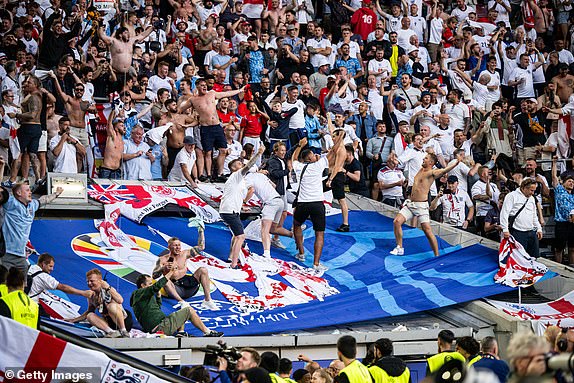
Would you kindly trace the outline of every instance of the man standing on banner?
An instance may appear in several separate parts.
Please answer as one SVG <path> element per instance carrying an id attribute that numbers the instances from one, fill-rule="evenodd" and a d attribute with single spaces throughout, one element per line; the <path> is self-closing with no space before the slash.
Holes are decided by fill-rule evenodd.
<path id="1" fill-rule="evenodd" d="M 571 212 L 574 211 L 574 176 L 570 175 L 564 176 L 561 184 L 557 172 L 557 159 L 555 156 L 552 162 L 552 184 L 554 188 L 555 202 L 555 240 L 554 244 L 555 248 L 555 262 L 562 263 L 563 257 L 563 253 L 566 247 L 568 248 L 568 263 L 574 262 L 574 223 L 571 219 Z"/>
<path id="2" fill-rule="evenodd" d="M 303 234 L 301 227 L 309 217 L 312 221 L 315 234 L 313 268 L 316 275 L 322 275 L 328 268 L 320 263 L 324 242 L 324 236 L 326 225 L 326 213 L 324 203 L 324 196 L 322 180 L 325 169 L 331 169 L 332 171 L 327 182 L 328 187 L 337 173 L 334 169 L 342 169 L 346 154 L 343 144 L 345 133 L 344 129 L 338 129 L 332 132 L 335 144 L 326 155 L 317 155 L 308 147 L 306 138 L 301 139 L 293 154 L 294 168 L 296 164 L 301 170 L 298 190 L 293 218 L 293 230 L 298 252 L 296 258 L 301 261 L 305 261 L 305 254 Z M 330 119 L 329 113 L 326 118 Z"/>
<path id="3" fill-rule="evenodd" d="M 202 303 L 202 308 L 209 310 L 218 310 L 217 305 L 211 300 L 210 289 L 211 284 L 208 272 L 205 267 L 200 267 L 191 275 L 187 274 L 187 260 L 201 254 L 199 253 L 205 249 L 204 224 L 200 218 L 193 218 L 190 223 L 198 228 L 198 245 L 182 251 L 181 242 L 178 238 L 173 237 L 168 240 L 168 253 L 159 257 L 152 274 L 155 279 L 168 274 L 175 265 L 178 269 L 171 276 L 164 289 L 169 297 L 175 299 L 183 306 L 189 305 L 185 300 L 194 296 L 198 291 L 201 285 L 204 295 L 204 299 Z"/>
<path id="4" fill-rule="evenodd" d="M 229 227 L 233 236 L 231 242 L 229 259 L 231 260 L 231 268 L 236 268 L 238 263 L 239 254 L 245 239 L 244 229 L 240 217 L 242 206 L 248 190 L 246 184 L 245 177 L 248 173 L 250 168 L 255 164 L 257 160 L 263 153 L 265 149 L 265 145 L 260 145 L 259 149 L 255 155 L 244 165 L 241 159 L 232 160 L 228 165 L 231 174 L 225 184 L 219 210 L 220 215 L 225 224 Z"/>
<path id="5" fill-rule="evenodd" d="M 78 81 L 74 86 L 74 97 L 67 95 L 62 89 L 54 71 L 50 71 L 49 74 L 54 80 L 56 91 L 61 99 L 63 100 L 67 115 L 70 121 L 69 129 L 71 134 L 78 139 L 82 146 L 86 149 L 88 169 L 87 173 L 90 175 L 89 169 L 91 164 L 93 164 L 93 154 L 91 150 L 88 138 L 88 133 L 86 129 L 86 113 L 97 113 L 96 107 L 88 102 L 83 100 L 85 89 L 85 85 Z"/>
<path id="6" fill-rule="evenodd" d="M 255 173 L 250 173 L 245 177 L 246 181 L 249 186 L 249 191 L 245 199 L 248 200 L 251 198 L 251 194 L 255 193 L 262 203 L 261 232 L 261 238 L 264 251 L 263 256 L 270 259 L 271 234 L 276 234 L 292 238 L 294 233 L 278 225 L 283 215 L 284 203 L 283 199 L 275 189 L 269 178 L 265 175 L 256 171 Z"/>
<path id="7" fill-rule="evenodd" d="M 6 249 L 6 253 L 0 260 L 1 264 L 7 268 L 16 267 L 26 274 L 28 269 L 28 265 L 26 255 L 26 246 L 29 236 L 35 213 L 40 207 L 52 202 L 63 192 L 62 188 L 58 187 L 55 193 L 43 196 L 36 200 L 32 199 L 32 193 L 29 185 L 24 183 L 14 184 L 12 190 L 12 194 L 3 206 L 4 214 L 4 221 L 2 227 L 2 233 L 5 241 Z"/>
<path id="8" fill-rule="evenodd" d="M 430 189 L 436 179 L 449 172 L 458 165 L 459 160 L 451 162 L 446 168 L 440 169 L 432 169 L 438 161 L 437 156 L 433 153 L 428 153 L 424 158 L 421 169 L 414 178 L 410 198 L 406 200 L 393 222 L 396 242 L 396 247 L 389 253 L 392 255 L 404 255 L 402 223 L 414 217 L 418 217 L 421 227 L 427 238 L 435 256 L 439 255 L 437 241 L 430 224 L 429 206 L 428 202 Z"/>
<path id="9" fill-rule="evenodd" d="M 539 241 L 543 236 L 542 228 L 538 218 L 537 212 L 536 201 L 533 196 L 537 188 L 537 181 L 530 178 L 522 180 L 520 188 L 508 194 L 505 199 L 500 214 L 500 223 L 504 238 L 507 239 L 512 235 L 517 242 L 519 242 L 530 256 L 537 258 L 539 257 Z"/>

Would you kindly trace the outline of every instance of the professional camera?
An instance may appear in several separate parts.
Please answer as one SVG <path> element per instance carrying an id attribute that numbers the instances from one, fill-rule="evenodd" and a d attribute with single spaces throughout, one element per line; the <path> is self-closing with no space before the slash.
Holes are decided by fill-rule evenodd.
<path id="1" fill-rule="evenodd" d="M 547 354 L 546 359 L 547 373 L 558 370 L 562 370 L 563 373 L 573 377 L 574 373 L 574 353 L 563 352 L 558 354 Z"/>
<path id="2" fill-rule="evenodd" d="M 232 372 L 236 370 L 237 361 L 242 357 L 241 353 L 234 347 L 228 347 L 226 343 L 222 339 L 215 345 L 208 345 L 204 348 L 200 348 L 205 354 L 203 365 L 210 366 L 218 366 L 217 358 L 221 357 L 227 360 L 228 364 L 227 370 Z"/>
<path id="3" fill-rule="evenodd" d="M 165 29 L 165 21 L 163 19 L 159 19 L 154 22 L 153 21 L 153 25 L 154 29 Z"/>

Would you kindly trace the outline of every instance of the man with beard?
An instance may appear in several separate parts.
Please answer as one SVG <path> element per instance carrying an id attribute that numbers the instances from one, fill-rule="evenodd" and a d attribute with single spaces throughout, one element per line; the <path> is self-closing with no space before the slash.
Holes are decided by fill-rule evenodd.
<path id="1" fill-rule="evenodd" d="M 172 126 L 166 131 L 168 159 L 168 174 L 174 165 L 175 158 L 184 145 L 185 132 L 187 128 L 197 124 L 195 119 L 190 115 L 179 113 L 176 100 L 170 98 L 165 101 L 164 105 L 168 112 L 159 120 L 159 127 L 172 122 Z"/>
<path id="2" fill-rule="evenodd" d="M 99 169 L 99 178 L 116 179 L 121 179 L 121 164 L 124 147 L 123 135 L 125 134 L 125 127 L 123 121 L 116 121 L 114 122 L 110 121 L 107 127 L 106 150 L 105 149 L 103 162 Z"/>
<path id="3" fill-rule="evenodd" d="M 107 36 L 104 31 L 105 25 L 100 25 L 98 29 L 98 36 L 110 47 L 111 61 L 112 68 L 116 73 L 125 74 L 132 72 L 133 77 L 137 75 L 131 65 L 133 57 L 133 48 L 134 44 L 142 42 L 154 29 L 153 25 L 148 25 L 145 30 L 141 33 L 130 38 L 129 30 L 125 27 L 118 28 L 116 32 L 116 38 Z"/>

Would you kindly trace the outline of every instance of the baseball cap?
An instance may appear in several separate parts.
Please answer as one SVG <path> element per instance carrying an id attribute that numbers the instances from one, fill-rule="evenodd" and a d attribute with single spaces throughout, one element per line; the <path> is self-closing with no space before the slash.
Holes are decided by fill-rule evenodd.
<path id="1" fill-rule="evenodd" d="M 330 64 L 327 58 L 321 55 L 319 58 L 319 61 L 317 67 L 320 67 L 326 65 L 330 65 Z"/>
<path id="2" fill-rule="evenodd" d="M 447 183 L 451 183 L 458 182 L 458 177 L 455 175 L 449 175 L 447 179 Z"/>
<path id="3" fill-rule="evenodd" d="M 423 91 L 421 94 L 420 98 L 421 96 L 421 98 L 428 95 L 428 96 L 432 96 L 431 95 L 429 91 Z"/>
<path id="4" fill-rule="evenodd" d="M 439 79 L 438 75 L 435 73 L 431 73 L 428 77 L 429 80 L 435 80 Z"/>
<path id="5" fill-rule="evenodd" d="M 409 54 L 415 51 L 417 51 L 420 49 L 416 47 L 417 46 L 411 45 L 411 47 L 409 49 L 407 53 Z"/>
<path id="6" fill-rule="evenodd" d="M 191 144 L 191 145 L 195 144 L 195 141 L 193 137 L 191 136 L 185 136 L 185 137 L 183 141 L 184 144 Z"/>
<path id="7" fill-rule="evenodd" d="M 404 98 L 400 97 L 396 97 L 393 102 L 395 105 L 402 101 L 407 101 Z"/>
<path id="8" fill-rule="evenodd" d="M 288 31 L 293 30 L 297 29 L 296 28 L 295 25 L 291 24 L 290 23 L 287 27 L 287 29 Z"/>
<path id="9" fill-rule="evenodd" d="M 7 58 L 7 55 L 5 53 L 1 52 L 0 53 L 0 59 Z"/>
<path id="10" fill-rule="evenodd" d="M 536 104 L 539 102 L 534 98 L 530 98 L 526 101 Z"/>
<path id="11" fill-rule="evenodd" d="M 363 3 L 367 5 L 370 5 L 371 4 L 371 0 L 362 0 L 362 4 Z"/>

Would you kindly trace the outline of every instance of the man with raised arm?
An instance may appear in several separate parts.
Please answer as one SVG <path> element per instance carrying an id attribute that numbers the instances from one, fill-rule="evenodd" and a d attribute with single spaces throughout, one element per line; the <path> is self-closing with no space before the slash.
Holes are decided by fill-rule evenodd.
<path id="1" fill-rule="evenodd" d="M 130 31 L 125 27 L 121 27 L 116 30 L 116 38 L 107 36 L 104 31 L 105 25 L 100 25 L 98 29 L 98 36 L 110 47 L 111 61 L 112 68 L 116 73 L 125 74 L 129 73 L 131 68 L 132 75 L 136 76 L 137 74 L 132 67 L 133 51 L 133 44 L 140 43 L 154 30 L 153 25 L 148 25 L 145 30 L 141 33 L 130 38 Z"/>
<path id="2" fill-rule="evenodd" d="M 121 164 L 124 148 L 123 136 L 125 133 L 125 129 L 124 122 L 119 120 L 112 123 L 110 119 L 107 128 L 106 149 L 104 153 L 104 157 L 103 162 L 99 169 L 99 178 L 117 179 L 121 179 Z"/>
<path id="3" fill-rule="evenodd" d="M 218 174 L 222 173 L 224 165 L 225 155 L 223 150 L 227 148 L 227 141 L 216 110 L 216 100 L 223 98 L 228 98 L 236 95 L 244 91 L 244 87 L 232 91 L 222 92 L 208 91 L 207 87 L 207 83 L 205 79 L 199 79 L 196 83 L 197 95 L 193 95 L 179 106 L 180 111 L 184 111 L 193 105 L 199 116 L 200 133 L 205 162 L 205 167 L 208 179 L 211 179 L 212 161 L 212 151 L 214 147 L 220 151 L 217 161 L 217 170 Z M 202 177 L 202 174 L 197 175 Z"/>
<path id="4" fill-rule="evenodd" d="M 427 238 L 435 256 L 438 256 L 438 244 L 430 225 L 430 220 L 428 199 L 430 188 L 436 179 L 449 172 L 457 166 L 460 161 L 458 159 L 450 163 L 446 168 L 440 169 L 432 169 L 438 160 L 435 154 L 429 153 L 424 158 L 421 169 L 414 178 L 410 199 L 406 200 L 402 208 L 393 221 L 395 237 L 397 246 L 389 253 L 392 255 L 404 255 L 402 223 L 414 217 L 418 217 L 421 227 Z"/>

